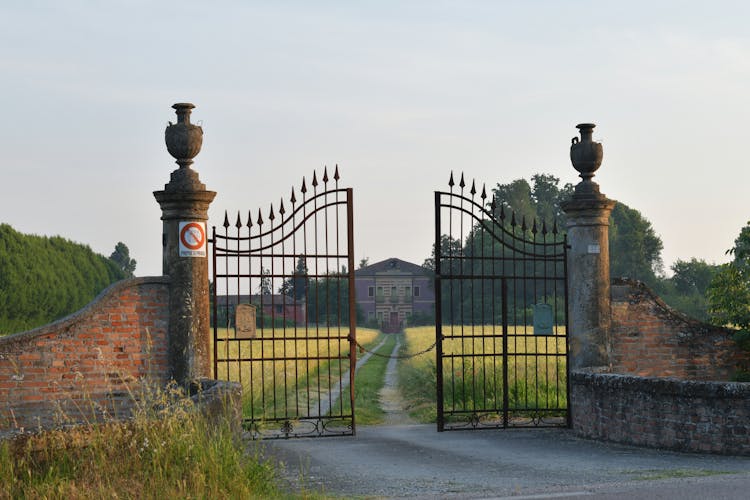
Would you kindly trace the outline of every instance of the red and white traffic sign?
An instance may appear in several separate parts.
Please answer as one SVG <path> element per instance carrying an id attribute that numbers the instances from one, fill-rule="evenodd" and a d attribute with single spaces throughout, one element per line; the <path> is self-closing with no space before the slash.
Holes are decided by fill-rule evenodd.
<path id="1" fill-rule="evenodd" d="M 205 222 L 184 221 L 179 223 L 179 257 L 206 257 L 206 235 Z"/>

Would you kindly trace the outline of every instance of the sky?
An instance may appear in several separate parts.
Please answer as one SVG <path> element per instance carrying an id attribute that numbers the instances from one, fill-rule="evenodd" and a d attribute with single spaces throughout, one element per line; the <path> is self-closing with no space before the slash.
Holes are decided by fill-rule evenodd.
<path id="1" fill-rule="evenodd" d="M 662 239 L 665 269 L 677 259 L 699 258 L 716 263 L 728 261 L 725 253 L 750 217 L 748 150 L 750 131 L 750 3 L 742 1 L 356 1 L 67 1 L 4 0 L 0 6 L 0 155 L 1 159 L 0 220 L 25 233 L 63 236 L 108 256 L 121 240 L 138 262 L 136 276 L 161 275 L 161 212 L 151 192 L 162 189 L 175 165 L 164 144 L 164 127 L 175 118 L 172 103 L 194 102 L 193 122 L 200 121 L 204 130 L 203 148 L 193 164 L 208 189 L 218 192 L 209 212 L 209 226 L 223 223 L 223 214 L 269 206 L 324 166 L 339 165 L 342 185 L 355 191 L 355 260 L 366 257 L 373 263 L 393 256 L 420 264 L 430 254 L 433 228 L 433 191 L 445 188 L 451 170 L 492 186 L 541 173 L 552 174 L 565 183 L 579 181 L 569 161 L 569 144 L 579 122 L 597 123 L 593 137 L 604 145 L 604 161 L 595 178 L 604 194 L 642 212 Z"/>

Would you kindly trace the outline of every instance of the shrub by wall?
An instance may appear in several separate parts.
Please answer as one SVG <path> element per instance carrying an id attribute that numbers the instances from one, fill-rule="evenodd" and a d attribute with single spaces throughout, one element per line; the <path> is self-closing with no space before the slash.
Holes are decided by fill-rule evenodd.
<path id="1" fill-rule="evenodd" d="M 150 277 L 121 281 L 104 290 L 93 302 L 75 314 L 34 330 L 0 338 L 0 433 L 66 423 L 93 421 L 105 415 L 116 416 L 127 414 L 140 383 L 147 378 L 160 385 L 165 385 L 169 372 L 167 353 L 168 306 L 168 277 Z"/>

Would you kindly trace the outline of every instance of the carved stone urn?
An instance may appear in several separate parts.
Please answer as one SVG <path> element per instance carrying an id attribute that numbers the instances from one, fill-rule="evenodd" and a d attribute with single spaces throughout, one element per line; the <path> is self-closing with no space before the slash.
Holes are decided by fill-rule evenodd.
<path id="1" fill-rule="evenodd" d="M 190 103 L 177 103 L 172 106 L 176 111 L 177 117 L 177 123 L 173 125 L 170 121 L 165 131 L 165 140 L 168 152 L 176 159 L 176 163 L 182 168 L 188 168 L 193 163 L 193 159 L 200 151 L 202 144 L 203 132 L 202 127 L 190 123 L 191 110 L 196 107 Z"/>
<path id="2" fill-rule="evenodd" d="M 601 143 L 594 142 L 592 139 L 593 130 L 596 124 L 588 123 L 583 123 L 576 126 L 580 132 L 580 139 L 574 136 L 570 149 L 570 158 L 573 165 L 583 180 L 579 185 L 583 190 L 589 190 L 594 189 L 595 184 L 591 180 L 594 176 L 594 172 L 600 167 L 603 156 L 603 149 Z"/>

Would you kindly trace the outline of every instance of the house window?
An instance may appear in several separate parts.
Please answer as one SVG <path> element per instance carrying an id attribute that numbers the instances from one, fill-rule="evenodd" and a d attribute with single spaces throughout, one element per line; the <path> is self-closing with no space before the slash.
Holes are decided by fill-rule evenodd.
<path id="1" fill-rule="evenodd" d="M 377 294 L 378 296 L 382 296 L 383 294 L 383 288 L 382 286 L 378 286 L 377 289 Z"/>
<path id="2" fill-rule="evenodd" d="M 369 311 L 368 314 L 368 320 L 373 320 L 375 316 L 375 313 L 373 311 Z"/>
<path id="3" fill-rule="evenodd" d="M 282 313 L 283 311 L 283 305 L 276 305 L 275 307 L 276 313 Z"/>
<path id="4" fill-rule="evenodd" d="M 395 286 L 391 287 L 391 296 L 395 297 L 396 295 L 397 297 L 397 288 L 398 287 Z"/>
<path id="5" fill-rule="evenodd" d="M 415 297 L 419 297 L 420 295 L 420 287 L 418 286 L 414 286 L 414 295 Z"/>
<path id="6" fill-rule="evenodd" d="M 377 312 L 377 317 L 379 322 L 382 322 L 383 320 L 383 313 L 384 312 L 381 311 Z"/>
<path id="7" fill-rule="evenodd" d="M 374 295 L 374 287 L 370 286 L 369 288 L 368 286 L 368 297 L 373 297 Z"/>

